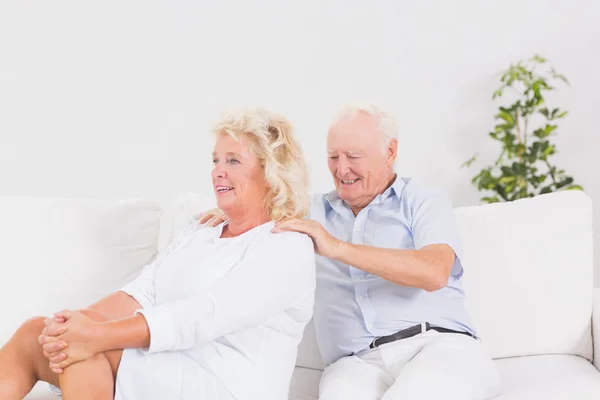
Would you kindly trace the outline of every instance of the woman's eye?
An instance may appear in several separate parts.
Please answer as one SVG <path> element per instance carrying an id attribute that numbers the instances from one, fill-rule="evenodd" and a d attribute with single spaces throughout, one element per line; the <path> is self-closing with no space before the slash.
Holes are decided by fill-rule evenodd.
<path id="1" fill-rule="evenodd" d="M 338 156 L 331 156 L 328 158 L 333 159 L 338 159 Z"/>
<path id="2" fill-rule="evenodd" d="M 230 163 L 238 163 L 240 162 L 236 159 L 230 159 Z"/>
<path id="3" fill-rule="evenodd" d="M 218 159 L 213 159 L 213 164 L 217 164 L 218 163 Z"/>

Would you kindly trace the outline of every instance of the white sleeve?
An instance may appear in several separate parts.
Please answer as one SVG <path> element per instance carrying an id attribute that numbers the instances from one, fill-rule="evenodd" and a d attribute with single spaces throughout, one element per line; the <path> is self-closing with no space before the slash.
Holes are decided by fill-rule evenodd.
<path id="1" fill-rule="evenodd" d="M 244 259 L 227 275 L 220 280 L 206 292 L 200 293 L 188 300 L 175 302 L 137 311 L 145 316 L 150 332 L 150 347 L 143 352 L 152 353 L 164 351 L 188 349 L 210 341 L 221 336 L 259 324 L 303 300 L 308 296 L 314 296 L 315 262 L 313 241 L 307 235 L 290 232 L 284 232 L 276 234 L 271 234 L 249 249 Z"/>
<path id="2" fill-rule="evenodd" d="M 160 256 L 151 263 L 144 267 L 140 275 L 135 279 L 118 290 L 124 292 L 132 297 L 140 304 L 142 308 L 149 308 L 155 305 L 155 275 L 161 260 Z"/>
<path id="3" fill-rule="evenodd" d="M 131 296 L 145 309 L 155 306 L 155 276 L 157 270 L 166 256 L 171 253 L 187 238 L 197 229 L 205 226 L 197 223 L 193 223 L 186 229 L 173 241 L 169 245 L 153 262 L 144 267 L 139 276 L 134 280 L 120 289 L 119 290 Z"/>

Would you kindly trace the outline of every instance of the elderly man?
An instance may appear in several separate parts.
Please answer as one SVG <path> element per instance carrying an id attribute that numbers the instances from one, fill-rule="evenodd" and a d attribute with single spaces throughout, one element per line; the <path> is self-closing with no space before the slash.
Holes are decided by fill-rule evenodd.
<path id="1" fill-rule="evenodd" d="M 464 305 L 465 295 L 461 280 L 463 274 L 460 243 L 451 202 L 442 192 L 421 185 L 413 180 L 397 176 L 394 167 L 397 151 L 397 128 L 392 116 L 370 104 L 343 109 L 330 126 L 327 139 L 328 164 L 337 190 L 313 199 L 310 219 L 289 219 L 276 224 L 275 231 L 301 231 L 312 237 L 317 253 L 317 286 L 314 320 L 319 348 L 327 366 L 320 383 L 320 400 L 369 400 L 440 399 L 481 400 L 493 398 L 501 392 L 498 374 L 490 357 L 485 353 Z"/>

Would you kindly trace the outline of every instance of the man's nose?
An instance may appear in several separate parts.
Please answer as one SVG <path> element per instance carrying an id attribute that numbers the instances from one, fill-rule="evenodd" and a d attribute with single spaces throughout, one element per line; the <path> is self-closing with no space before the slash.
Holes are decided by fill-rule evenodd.
<path id="1" fill-rule="evenodd" d="M 346 157 L 340 157 L 338 161 L 338 172 L 340 176 L 344 176 L 346 174 L 350 171 L 350 164 Z"/>

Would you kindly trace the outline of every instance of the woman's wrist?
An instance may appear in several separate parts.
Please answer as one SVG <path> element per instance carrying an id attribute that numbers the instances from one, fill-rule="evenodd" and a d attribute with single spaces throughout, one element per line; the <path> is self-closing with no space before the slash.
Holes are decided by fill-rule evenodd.
<path id="1" fill-rule="evenodd" d="M 133 316 L 117 320 L 103 322 L 99 323 L 94 334 L 96 346 L 101 352 L 119 349 L 132 348 L 145 348 L 149 346 L 150 340 L 149 330 L 143 315 L 138 314 Z"/>

